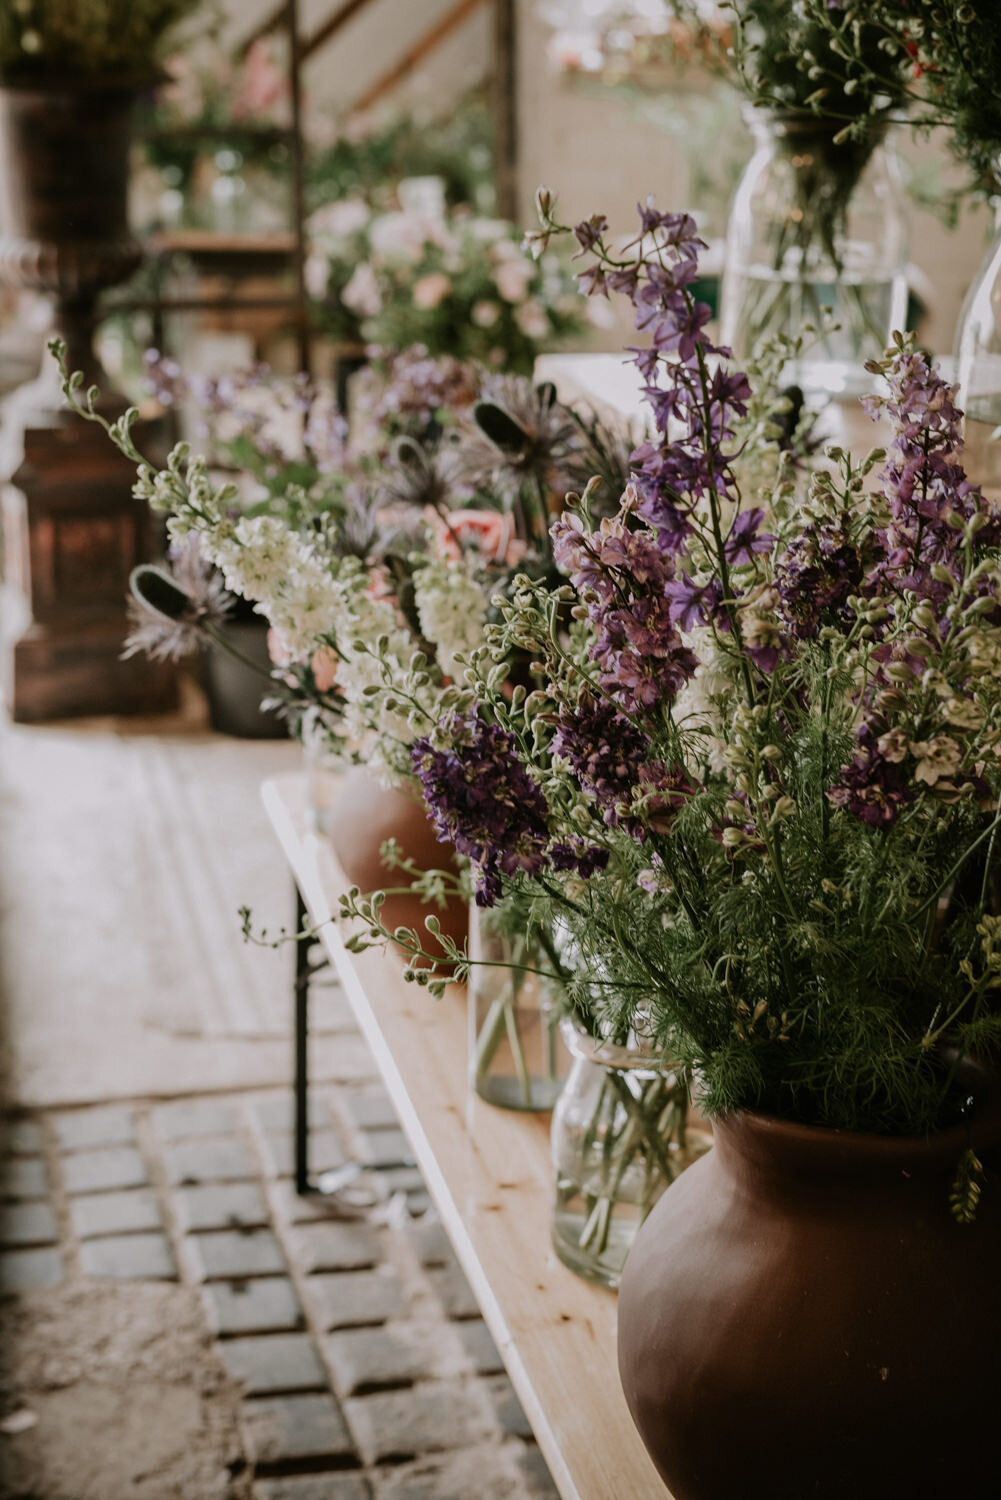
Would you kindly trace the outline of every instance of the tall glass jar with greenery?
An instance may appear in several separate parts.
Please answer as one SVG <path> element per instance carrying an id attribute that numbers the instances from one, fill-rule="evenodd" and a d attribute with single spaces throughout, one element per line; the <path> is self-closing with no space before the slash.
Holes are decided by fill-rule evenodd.
<path id="1" fill-rule="evenodd" d="M 764 338 L 805 336 L 806 354 L 788 376 L 816 397 L 848 395 L 866 387 L 862 362 L 879 357 L 894 326 L 902 326 L 906 312 L 906 234 L 898 172 L 887 138 L 888 123 L 898 117 L 904 82 L 899 77 L 881 78 L 881 31 L 859 19 L 856 41 L 869 72 L 830 45 L 829 24 L 793 0 L 734 0 L 734 56 L 737 78 L 754 112 L 748 116 L 757 146 L 736 192 L 728 226 L 722 301 L 722 339 L 744 360 Z"/>
<path id="2" fill-rule="evenodd" d="M 995 238 L 967 294 L 957 326 L 955 343 L 956 375 L 960 390 L 960 402 L 964 412 L 965 465 L 970 476 L 993 496 L 1001 494 L 1001 326 L 1001 211 L 996 211 Z M 998 176 L 1001 181 L 1001 166 L 999 162 Z"/>
<path id="3" fill-rule="evenodd" d="M 791 364 L 786 376 L 816 398 L 858 394 L 869 387 L 864 361 L 880 357 L 894 328 L 904 326 L 907 298 L 907 236 L 900 173 L 885 127 L 875 126 L 861 141 L 835 144 L 833 126 L 805 112 L 748 112 L 757 148 L 736 189 L 727 230 L 720 335 L 740 359 L 748 359 L 759 344 L 780 335 L 803 340 L 803 352 Z"/>

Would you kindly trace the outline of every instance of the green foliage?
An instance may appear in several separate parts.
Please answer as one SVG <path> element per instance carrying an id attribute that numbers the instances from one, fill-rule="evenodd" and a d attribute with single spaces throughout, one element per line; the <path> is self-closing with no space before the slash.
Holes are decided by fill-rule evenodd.
<path id="1" fill-rule="evenodd" d="M 857 96 L 869 101 L 870 114 L 879 111 L 883 96 L 908 103 L 911 123 L 918 130 L 941 124 L 951 131 L 953 151 L 968 166 L 974 188 L 991 192 L 998 180 L 1001 151 L 1001 10 L 993 0 L 970 0 L 948 5 L 935 0 L 846 0 L 834 10 L 823 0 L 801 0 L 805 24 L 820 31 L 827 56 L 838 57 L 856 83 Z M 876 37 L 878 52 L 873 55 L 868 38 Z M 830 102 L 825 97 L 817 106 L 826 111 Z"/>
<path id="2" fill-rule="evenodd" d="M 735 0 L 732 7 L 736 22 L 735 58 L 746 89 L 754 102 L 793 112 L 813 113 L 816 117 L 839 122 L 845 137 L 863 141 L 871 135 L 872 122 L 886 117 L 902 101 L 904 81 L 886 74 L 882 29 L 859 14 L 853 28 L 853 45 L 850 55 L 840 43 L 830 22 L 791 0 Z"/>
<path id="3" fill-rule="evenodd" d="M 356 194 L 368 198 L 389 193 L 401 179 L 433 175 L 444 179 L 446 199 L 451 206 L 466 204 L 487 212 L 493 210 L 493 120 L 487 103 L 480 90 L 471 92 L 444 118 L 425 120 L 403 115 L 371 130 L 359 132 L 346 129 L 332 146 L 311 153 L 306 163 L 306 183 L 309 205 L 315 208 Z"/>
<path id="4" fill-rule="evenodd" d="M 0 0 L 0 77 L 7 79 L 51 78 L 61 80 L 115 81 L 127 85 L 150 81 L 173 28 L 196 9 L 196 0 Z"/>
<path id="5" fill-rule="evenodd" d="M 962 1224 L 969 1224 L 974 1220 L 981 1193 L 981 1180 L 984 1174 L 984 1167 L 972 1148 L 966 1148 L 963 1153 L 957 1171 L 950 1197 L 950 1208 L 955 1219 Z"/>

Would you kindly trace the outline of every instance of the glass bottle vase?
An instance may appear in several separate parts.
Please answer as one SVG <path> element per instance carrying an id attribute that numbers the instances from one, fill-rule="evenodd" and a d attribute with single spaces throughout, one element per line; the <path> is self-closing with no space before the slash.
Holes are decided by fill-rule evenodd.
<path id="1" fill-rule="evenodd" d="M 536 937 L 501 932 L 495 913 L 470 906 L 469 954 L 473 960 L 468 981 L 470 1082 L 476 1093 L 491 1103 L 507 1108 L 545 1111 L 553 1108 L 569 1072 L 571 1061 L 561 1040 L 557 999 L 552 982 L 532 971 L 551 967 Z"/>
<path id="2" fill-rule="evenodd" d="M 688 1083 L 682 1072 L 663 1065 L 648 1050 L 637 1046 L 617 1046 L 588 1035 L 574 1023 L 564 1019 L 563 1034 L 574 1059 L 572 1072 L 553 1114 L 552 1143 L 555 1189 L 552 1239 L 558 1258 L 583 1278 L 615 1289 L 633 1240 L 650 1211 L 672 1180 L 711 1145 L 711 1132 L 705 1122 L 691 1120 Z"/>
<path id="3" fill-rule="evenodd" d="M 991 496 L 1001 497 L 1001 361 L 1001 211 L 996 211 L 995 238 L 969 289 L 960 314 L 955 341 L 955 377 L 959 385 L 958 404 L 965 414 L 963 464 L 969 478 Z"/>
<path id="4" fill-rule="evenodd" d="M 738 361 L 748 359 L 758 345 L 777 336 L 804 338 L 804 351 L 787 366 L 783 379 L 800 386 L 813 406 L 829 399 L 861 394 L 872 386 L 863 362 L 882 355 L 894 329 L 904 327 L 907 311 L 907 231 L 899 166 L 883 130 L 862 141 L 834 145 L 832 129 L 811 115 L 754 113 L 749 116 L 757 147 L 735 191 L 728 223 L 721 304 L 721 341 L 731 346 Z M 838 326 L 823 334 L 824 321 L 832 318 Z"/>

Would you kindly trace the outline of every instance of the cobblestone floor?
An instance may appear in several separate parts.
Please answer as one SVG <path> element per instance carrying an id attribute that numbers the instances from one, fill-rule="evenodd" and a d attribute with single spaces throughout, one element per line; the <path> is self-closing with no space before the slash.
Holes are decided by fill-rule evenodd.
<path id="1" fill-rule="evenodd" d="M 549 1500 L 556 1492 L 463 1274 L 433 1213 L 417 1169 L 395 1167 L 371 1173 L 386 1200 L 363 1218 L 334 1218 L 322 1204 L 298 1198 L 292 1187 L 291 1095 L 285 1090 L 43 1112 L 6 1121 L 0 1170 L 0 1288 L 10 1312 L 23 1301 L 68 1289 L 105 1306 L 139 1284 L 162 1283 L 188 1288 L 208 1358 L 220 1361 L 236 1413 L 236 1432 L 224 1473 L 211 1487 L 143 1488 L 99 1495 L 99 1500 L 121 1500 L 130 1495 L 247 1496 L 255 1500 Z M 409 1154 L 387 1095 L 372 1081 L 318 1089 L 312 1097 L 312 1165 L 319 1170 L 356 1158 L 378 1167 Z M 0 1394 L 0 1495 L 50 1500 L 42 1491 L 2 1489 L 3 1448 L 37 1442 L 38 1429 L 19 1429 L 18 1409 L 29 1403 L 13 1371 Z"/>

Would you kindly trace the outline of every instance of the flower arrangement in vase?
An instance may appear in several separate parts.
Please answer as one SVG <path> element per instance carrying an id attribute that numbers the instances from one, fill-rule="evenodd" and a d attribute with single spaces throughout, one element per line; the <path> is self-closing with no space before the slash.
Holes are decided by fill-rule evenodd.
<path id="1" fill-rule="evenodd" d="M 439 723 L 411 751 L 436 826 L 469 860 L 481 904 L 514 896 L 567 934 L 575 956 L 565 993 L 600 1042 L 645 1039 L 655 1055 L 698 1078 L 700 1106 L 717 1124 L 717 1147 L 660 1197 L 626 1262 L 620 1320 L 620 1368 L 634 1416 L 668 1485 L 683 1500 L 722 1500 L 734 1492 L 733 1452 L 712 1443 L 722 1421 L 737 1422 L 742 1495 L 884 1494 L 892 1473 L 907 1494 L 957 1481 L 964 1494 L 987 1497 L 995 1478 L 989 1438 L 931 1465 L 926 1451 L 901 1457 L 935 1370 L 948 1372 L 938 1410 L 952 1425 L 973 1409 L 986 1434 L 994 1333 L 1000 1303 L 992 1269 L 1001 1243 L 1001 1125 L 993 1074 L 1001 1028 L 1001 893 L 999 877 L 1001 509 L 965 479 L 955 393 L 903 335 L 871 371 L 886 383 L 867 405 L 890 424 L 892 442 L 859 460 L 832 448 L 799 499 L 782 465 L 749 493 L 739 474 L 759 410 L 752 384 L 705 335 L 708 310 L 691 295 L 700 245 L 692 219 L 646 205 L 633 246 L 613 255 L 600 214 L 576 227 L 590 294 L 627 294 L 650 344 L 637 352 L 656 431 L 638 450 L 618 515 L 595 519 L 586 488 L 552 527 L 561 584 L 521 578 Z M 825 1388 L 845 1457 L 827 1456 L 804 1392 Z M 499 690 L 501 667 L 515 648 L 534 657 L 533 685 Z M 366 925 L 359 942 L 380 940 L 378 908 L 350 893 L 342 914 Z M 872 1369 L 898 1382 L 885 1396 L 862 1375 Z M 542 237 L 562 232 L 544 193 Z"/>
<path id="2" fill-rule="evenodd" d="M 661 212 L 648 200 L 632 243 L 613 253 L 602 214 L 575 226 L 587 292 L 629 297 L 644 344 L 635 352 L 653 419 L 613 515 L 592 510 L 601 483 L 587 483 L 550 526 L 554 569 L 515 575 L 448 685 L 402 645 L 396 613 L 362 651 L 363 701 L 407 724 L 394 761 L 418 779 L 438 834 L 465 858 L 482 909 L 513 898 L 554 941 L 554 969 L 571 1007 L 598 1045 L 644 1044 L 663 1069 L 697 1078 L 701 1108 L 716 1122 L 716 1145 L 664 1191 L 634 1240 L 620 1290 L 620 1367 L 629 1404 L 657 1465 L 678 1500 L 731 1500 L 736 1478 L 747 1497 L 925 1495 L 949 1488 L 985 1500 L 996 1483 L 991 1421 L 1001 1226 L 1001 1116 L 993 1077 L 1001 1027 L 1001 895 L 997 882 L 1001 776 L 1001 509 L 965 478 L 954 392 L 903 334 L 872 370 L 886 385 L 867 404 L 890 424 L 891 442 L 858 460 L 833 447 L 798 496 L 791 460 L 781 452 L 773 392 L 758 388 L 705 333 L 710 311 L 692 295 L 701 244 L 690 216 Z M 243 551 L 256 537 L 220 519 L 218 497 L 183 449 L 161 475 L 142 469 L 137 488 L 173 513 L 175 530 L 204 526 L 220 562 L 260 592 L 268 579 L 291 629 L 342 644 L 313 553 L 269 529 L 266 550 Z M 392 936 L 412 954 L 411 977 L 437 994 L 445 984 L 430 959 L 468 973 L 469 957 L 432 916 L 401 931 L 385 924 L 381 897 L 351 890 L 340 903 L 356 948 Z M 965 1435 L 936 1454 L 910 1439 L 933 1414 L 944 1430 Z M 538 242 L 568 232 L 543 191 Z M 581 1234 L 591 1237 L 609 1216 L 598 1192 Z M 128 419 L 113 434 L 128 447 Z"/>

